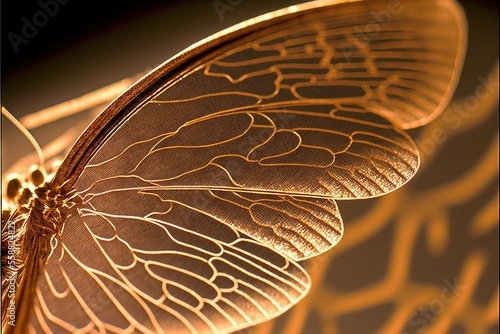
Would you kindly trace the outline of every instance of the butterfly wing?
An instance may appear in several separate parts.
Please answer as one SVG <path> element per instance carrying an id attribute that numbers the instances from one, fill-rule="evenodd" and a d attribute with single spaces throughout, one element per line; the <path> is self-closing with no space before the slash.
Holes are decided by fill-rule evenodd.
<path id="1" fill-rule="evenodd" d="M 398 188 L 413 176 L 419 166 L 418 150 L 402 129 L 425 123 L 443 109 L 454 88 L 463 58 L 463 16 L 452 1 L 398 2 L 399 6 L 389 6 L 386 1 L 340 3 L 317 2 L 259 18 L 207 40 L 155 70 L 106 109 L 76 144 L 54 181 L 75 188 L 83 203 L 73 208 L 38 285 L 34 311 L 34 328 L 56 331 L 82 332 L 167 331 L 199 332 L 230 331 L 261 322 L 282 313 L 300 299 L 309 289 L 309 277 L 294 261 L 314 256 L 332 247 L 342 235 L 342 222 L 333 198 L 359 198 L 377 196 Z"/>
<path id="2" fill-rule="evenodd" d="M 193 213 L 178 206 L 172 208 L 169 217 L 177 218 L 181 221 L 158 220 L 153 217 L 143 218 L 131 216 L 108 216 L 88 208 L 82 208 L 68 219 L 62 242 L 55 248 L 38 286 L 35 310 L 37 321 L 33 324 L 35 331 L 85 333 L 105 331 L 118 333 L 131 332 L 157 333 L 170 332 L 218 332 L 237 329 L 282 312 L 301 297 L 308 288 L 307 275 L 298 265 L 232 229 L 200 213 Z M 188 230 L 181 223 L 192 224 Z M 186 210 L 190 220 L 185 219 Z M 82 243 L 86 248 L 82 254 Z"/>

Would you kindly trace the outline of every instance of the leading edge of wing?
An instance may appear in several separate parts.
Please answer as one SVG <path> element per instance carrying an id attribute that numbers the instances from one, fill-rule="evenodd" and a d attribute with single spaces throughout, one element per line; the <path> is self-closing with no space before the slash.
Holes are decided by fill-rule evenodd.
<path id="1" fill-rule="evenodd" d="M 231 42 L 249 37 L 258 38 L 261 28 L 280 25 L 292 19 L 299 19 L 306 20 L 309 13 L 322 11 L 326 7 L 352 3 L 357 1 L 335 1 L 317 1 L 293 6 L 250 19 L 213 35 L 195 44 L 163 63 L 140 80 L 128 90 L 110 104 L 93 122 L 77 141 L 63 163 L 53 181 L 55 185 L 61 186 L 63 191 L 71 189 L 93 154 L 102 145 L 113 130 L 139 105 L 159 88 L 173 82 L 181 75 L 194 66 L 215 55 L 212 51 L 222 54 L 226 50 L 232 48 Z M 410 128 L 424 124 L 438 115 L 449 101 L 457 83 L 465 52 L 467 27 L 463 11 L 455 1 L 442 0 L 444 1 L 423 1 L 419 6 L 429 6 L 449 13 L 457 28 L 457 48 L 450 79 L 443 96 L 436 108 L 430 114 L 423 118 L 401 124 L 402 128 Z M 368 1 L 367 5 L 376 7 L 377 3 L 384 10 L 390 9 L 392 2 L 378 1 Z M 414 6 L 411 2 L 405 2 L 405 6 Z M 388 111 L 383 109 L 379 110 L 383 114 Z M 391 119 L 390 113 L 385 115 Z"/>

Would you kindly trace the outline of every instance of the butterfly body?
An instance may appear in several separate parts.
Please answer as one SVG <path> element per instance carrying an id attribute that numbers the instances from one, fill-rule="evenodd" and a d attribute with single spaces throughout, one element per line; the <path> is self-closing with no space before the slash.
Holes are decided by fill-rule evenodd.
<path id="1" fill-rule="evenodd" d="M 13 302 L 16 295 L 16 307 L 22 310 L 10 324 L 15 324 L 16 320 L 21 323 L 14 329 L 21 332 L 27 330 L 24 325 L 28 316 L 27 311 L 31 301 L 34 297 L 33 280 L 40 275 L 45 264 L 53 249 L 53 244 L 58 242 L 67 216 L 68 208 L 75 205 L 75 197 L 61 192 L 59 187 L 54 187 L 49 181 L 35 188 L 33 193 L 27 192 L 33 195 L 28 200 L 23 196 L 17 199 L 19 205 L 6 221 L 2 221 L 2 226 L 7 226 L 6 231 L 2 231 L 2 245 L 11 245 L 12 252 L 2 252 L 2 277 L 5 306 Z M 19 285 L 14 291 L 22 291 L 23 293 L 17 295 L 9 293 L 10 289 L 4 284 L 20 276 Z M 27 191 L 20 191 L 24 195 Z"/>
<path id="2" fill-rule="evenodd" d="M 18 221 L 19 267 L 14 271 L 18 278 L 18 325 L 9 328 L 7 310 L 2 309 L 3 327 L 13 331 L 52 332 L 136 332 L 151 333 L 176 332 L 231 332 L 278 316 L 300 300 L 310 288 L 310 277 L 297 262 L 318 255 L 333 247 L 343 235 L 343 225 L 335 199 L 358 199 L 382 195 L 403 186 L 416 172 L 420 163 L 417 147 L 403 129 L 421 125 L 436 116 L 446 105 L 456 84 L 463 59 L 463 16 L 453 1 L 407 1 L 378 24 L 379 32 L 359 35 L 376 13 L 389 10 L 385 1 L 315 2 L 265 15 L 232 28 L 199 43 L 155 69 L 108 106 L 75 143 L 51 181 L 36 189 L 30 203 L 17 211 L 6 224 Z M 450 26 L 446 31 L 435 30 L 443 25 Z M 447 40 L 447 51 L 439 48 Z"/>

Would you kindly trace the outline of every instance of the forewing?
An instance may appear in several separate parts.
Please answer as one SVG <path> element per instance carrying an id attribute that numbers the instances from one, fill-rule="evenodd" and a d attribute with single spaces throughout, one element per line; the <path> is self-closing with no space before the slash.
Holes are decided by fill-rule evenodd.
<path id="1" fill-rule="evenodd" d="M 208 106 L 194 102 L 176 104 L 151 102 L 131 119 L 149 117 L 157 126 L 148 126 L 148 135 L 134 141 L 122 151 L 118 151 L 111 155 L 111 149 L 105 146 L 86 168 L 77 184 L 88 193 L 102 190 L 103 186 L 96 187 L 95 182 L 118 176 L 136 176 L 153 185 L 161 186 L 165 189 L 209 189 L 280 194 L 295 196 L 309 196 L 325 198 L 359 198 L 377 196 L 391 191 L 404 184 L 417 170 L 419 161 L 417 149 L 409 137 L 384 119 L 357 106 L 351 105 L 349 110 L 330 105 L 307 106 L 310 111 L 303 111 L 299 106 L 278 110 L 239 111 L 233 110 L 186 120 L 174 125 L 176 116 L 170 114 L 171 109 L 193 115 L 198 110 L 204 110 Z M 137 122 L 127 122 L 108 142 L 111 147 L 117 142 L 127 141 Z M 189 80 L 185 79 L 178 84 L 188 84 Z M 244 109 L 260 109 L 252 105 Z M 189 79 L 197 80 L 194 74 Z"/>
<path id="2" fill-rule="evenodd" d="M 384 1 L 349 2 L 293 14 L 293 20 L 261 22 L 255 26 L 261 27 L 199 56 L 184 64 L 176 75 L 160 84 L 157 78 L 154 93 L 129 113 L 92 158 L 79 180 L 80 190 L 90 187 L 98 178 L 119 175 L 135 175 L 166 187 L 179 188 L 198 187 L 330 198 L 356 198 L 377 196 L 398 188 L 414 175 L 418 167 L 418 152 L 413 142 L 401 129 L 428 121 L 447 103 L 455 85 L 463 58 L 463 17 L 452 1 L 401 1 L 397 5 Z M 164 76 L 173 75 L 171 68 Z"/>

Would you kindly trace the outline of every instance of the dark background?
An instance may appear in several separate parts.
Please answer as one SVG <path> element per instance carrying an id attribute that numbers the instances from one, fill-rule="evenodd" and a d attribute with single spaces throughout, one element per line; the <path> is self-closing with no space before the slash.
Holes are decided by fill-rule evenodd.
<path id="1" fill-rule="evenodd" d="M 69 0 L 67 4 L 59 5 L 58 13 L 48 20 L 46 25 L 38 29 L 38 33 L 25 44 L 20 45 L 17 54 L 6 36 L 12 32 L 20 35 L 24 16 L 32 22 L 33 15 L 42 9 L 37 1 L 21 1 L 14 6 L 12 1 L 2 3 L 2 103 L 15 112 L 23 114 L 74 97 L 135 74 L 155 66 L 201 39 L 241 21 L 300 1 L 281 0 L 277 1 L 233 0 L 233 11 L 225 11 L 222 21 L 211 0 L 169 1 L 122 1 L 113 3 L 92 1 Z M 40 0 L 45 2 L 54 0 Z M 227 0 L 221 1 L 228 4 Z"/>
<path id="2" fill-rule="evenodd" d="M 109 2 L 81 0 L 64 0 L 67 4 L 60 4 L 56 14 L 48 18 L 47 23 L 38 28 L 38 33 L 20 45 L 17 54 L 8 38 L 9 33 L 21 35 L 24 17 L 33 23 L 33 16 L 42 9 L 39 2 L 55 4 L 56 0 L 25 1 L 1 1 L 1 20 L 2 38 L 1 42 L 2 104 L 18 115 L 28 113 L 80 95 L 153 67 L 195 42 L 216 32 L 248 18 L 303 1 L 291 0 L 224 0 L 218 1 L 228 4 L 234 10 L 225 12 L 221 21 L 212 0 L 166 1 L 153 0 Z M 473 61 L 478 73 L 487 73 L 490 65 L 498 55 L 498 43 L 487 46 L 483 44 L 498 40 L 498 5 L 496 1 L 461 0 L 469 18 L 473 23 L 470 27 L 469 55 L 466 62 Z M 488 47 L 488 52 L 483 51 Z"/>

